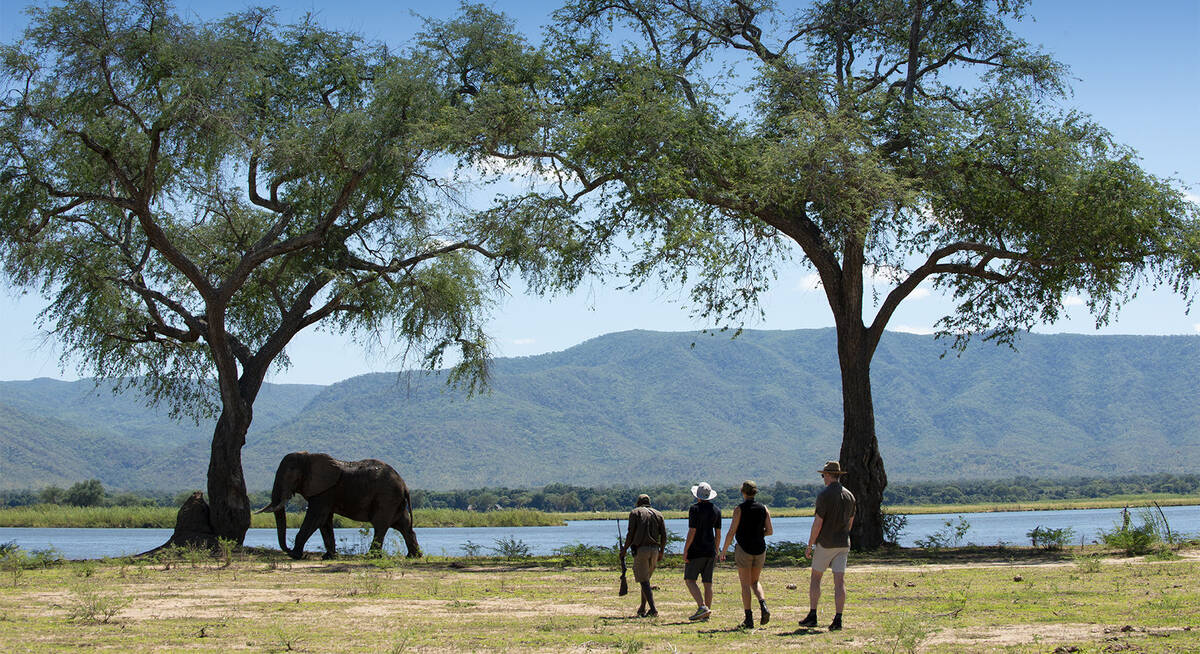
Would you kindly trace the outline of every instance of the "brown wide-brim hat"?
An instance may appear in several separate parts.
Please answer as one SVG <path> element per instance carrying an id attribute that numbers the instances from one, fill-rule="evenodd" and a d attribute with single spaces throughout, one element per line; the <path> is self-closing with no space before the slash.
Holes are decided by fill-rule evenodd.
<path id="1" fill-rule="evenodd" d="M 823 469 L 818 471 L 818 472 L 823 474 L 844 475 L 848 472 L 842 469 L 838 461 L 827 461 Z"/>

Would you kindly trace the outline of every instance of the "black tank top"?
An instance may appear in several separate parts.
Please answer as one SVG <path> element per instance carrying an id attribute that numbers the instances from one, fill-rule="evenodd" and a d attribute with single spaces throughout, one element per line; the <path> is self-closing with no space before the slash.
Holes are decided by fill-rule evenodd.
<path id="1" fill-rule="evenodd" d="M 739 505 L 740 513 L 739 524 L 736 533 L 736 539 L 737 543 L 745 553 L 752 555 L 764 554 L 766 548 L 764 531 L 767 513 L 766 507 L 751 498 Z"/>

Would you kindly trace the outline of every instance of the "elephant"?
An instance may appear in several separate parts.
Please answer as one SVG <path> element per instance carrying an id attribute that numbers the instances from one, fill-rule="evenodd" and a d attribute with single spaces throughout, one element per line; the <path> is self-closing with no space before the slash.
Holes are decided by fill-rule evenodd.
<path id="1" fill-rule="evenodd" d="M 336 513 L 352 520 L 368 522 L 375 528 L 370 550 L 381 549 L 388 527 L 395 527 L 404 538 L 409 558 L 422 556 L 413 528 L 413 516 L 409 490 L 400 475 L 389 465 L 379 460 L 341 461 L 323 453 L 293 452 L 283 456 L 276 473 L 270 504 L 257 513 L 275 513 L 280 548 L 294 559 L 302 558 L 306 541 L 319 528 L 326 547 L 325 559 L 336 557 L 332 515 Z M 308 508 L 292 549 L 287 547 L 285 507 L 294 493 L 300 493 L 308 502 Z"/>

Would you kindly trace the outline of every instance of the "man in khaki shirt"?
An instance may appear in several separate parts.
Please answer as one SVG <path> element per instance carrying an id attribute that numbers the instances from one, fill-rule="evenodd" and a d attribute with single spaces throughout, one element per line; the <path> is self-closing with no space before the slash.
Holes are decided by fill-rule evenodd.
<path id="1" fill-rule="evenodd" d="M 642 494 L 638 497 L 635 508 L 629 513 L 627 535 L 619 556 L 624 560 L 628 547 L 634 550 L 634 579 L 641 587 L 641 602 L 637 613 L 638 617 L 654 617 L 658 615 L 650 585 L 650 579 L 657 565 L 663 558 L 667 541 L 666 529 L 663 517 L 660 512 L 650 507 L 650 499 L 648 495 Z"/>

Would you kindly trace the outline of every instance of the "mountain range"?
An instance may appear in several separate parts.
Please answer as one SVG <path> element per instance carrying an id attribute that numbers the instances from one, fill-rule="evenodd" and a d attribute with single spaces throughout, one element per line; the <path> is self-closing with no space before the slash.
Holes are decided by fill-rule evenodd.
<path id="1" fill-rule="evenodd" d="M 733 484 L 743 479 L 811 481 L 823 461 L 837 457 L 841 434 L 840 382 L 833 329 L 744 332 L 735 338 L 720 334 L 631 331 L 604 335 L 558 353 L 494 360 L 488 391 L 473 397 L 447 386 L 443 373 L 383 373 L 358 376 L 328 386 L 267 384 L 260 394 L 242 458 L 249 488 L 268 488 L 280 457 L 294 450 L 325 451 L 343 459 L 378 458 L 390 463 L 416 488 L 536 487 L 555 482 L 600 486 L 696 480 Z M 1025 334 L 1014 349 L 979 343 L 958 354 L 928 336 L 889 332 L 881 341 L 872 366 L 877 433 L 889 478 L 897 481 L 1028 476 L 1094 476 L 1162 472 L 1195 473 L 1200 460 L 1200 336 L 1102 336 Z M 203 489 L 212 424 L 172 421 L 164 408 L 147 407 L 137 395 L 114 394 L 94 381 L 0 381 L 0 489 L 37 488 L 98 477 L 109 489 Z"/>

